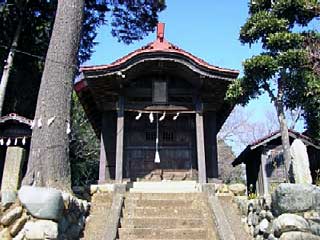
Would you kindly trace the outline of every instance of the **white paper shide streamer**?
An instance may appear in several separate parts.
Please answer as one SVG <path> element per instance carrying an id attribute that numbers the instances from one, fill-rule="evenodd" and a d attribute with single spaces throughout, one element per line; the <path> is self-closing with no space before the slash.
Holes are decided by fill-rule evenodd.
<path id="1" fill-rule="evenodd" d="M 154 162 L 156 163 L 160 163 L 160 157 L 158 149 L 159 141 L 159 124 L 158 117 L 157 115 L 156 122 L 156 147 L 155 158 Z"/>
<path id="2" fill-rule="evenodd" d="M 173 118 L 173 120 L 176 120 L 180 114 L 178 111 L 177 113 Z"/>
<path id="3" fill-rule="evenodd" d="M 165 119 L 166 113 L 167 112 L 163 112 L 163 114 L 159 119 L 159 121 L 163 121 Z"/>
<path id="4" fill-rule="evenodd" d="M 11 145 L 11 139 L 9 137 L 6 143 L 7 146 Z"/>
<path id="5" fill-rule="evenodd" d="M 140 113 L 135 117 L 135 120 L 139 120 L 141 118 L 142 114 L 142 112 L 138 112 Z"/>
<path id="6" fill-rule="evenodd" d="M 71 123 L 67 122 L 67 128 L 66 133 L 69 135 L 71 133 L 71 129 L 70 124 Z"/>
<path id="7" fill-rule="evenodd" d="M 152 111 L 149 115 L 150 124 L 151 123 L 153 123 L 154 119 L 153 113 Z"/>

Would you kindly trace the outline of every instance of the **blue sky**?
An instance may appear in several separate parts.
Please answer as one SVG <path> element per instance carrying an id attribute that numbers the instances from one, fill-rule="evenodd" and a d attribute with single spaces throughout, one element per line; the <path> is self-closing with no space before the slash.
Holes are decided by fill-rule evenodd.
<path id="1" fill-rule="evenodd" d="M 246 59 L 261 52 L 261 47 L 257 44 L 251 47 L 242 45 L 238 40 L 240 28 L 245 22 L 248 16 L 248 0 L 227 0 L 221 1 L 215 0 L 190 1 L 166 0 L 167 7 L 160 15 L 159 20 L 165 23 L 165 38 L 174 44 L 214 65 L 227 68 L 236 69 L 242 73 L 242 62 Z M 130 45 L 124 45 L 111 36 L 109 25 L 100 29 L 99 34 L 96 40 L 99 42 L 91 59 L 85 65 L 90 65 L 107 64 L 152 41 L 155 39 L 155 33 L 151 33 L 143 40 Z M 264 95 L 257 100 L 251 102 L 245 109 L 252 115 L 252 121 L 263 121 L 265 116 L 265 110 L 273 108 L 268 98 Z"/>

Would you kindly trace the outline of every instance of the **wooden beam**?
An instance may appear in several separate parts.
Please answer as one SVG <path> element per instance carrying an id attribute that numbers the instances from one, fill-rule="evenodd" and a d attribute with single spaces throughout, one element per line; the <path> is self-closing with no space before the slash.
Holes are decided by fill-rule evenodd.
<path id="1" fill-rule="evenodd" d="M 196 105 L 196 111 L 197 109 L 196 116 L 196 134 L 197 152 L 198 172 L 198 180 L 200 184 L 206 183 L 207 180 L 206 175 L 205 150 L 204 133 L 202 109 L 202 105 L 198 102 Z"/>
<path id="2" fill-rule="evenodd" d="M 121 182 L 123 178 L 123 146 L 124 126 L 124 98 L 121 96 L 120 98 L 119 96 L 117 121 L 116 142 L 116 180 Z"/>

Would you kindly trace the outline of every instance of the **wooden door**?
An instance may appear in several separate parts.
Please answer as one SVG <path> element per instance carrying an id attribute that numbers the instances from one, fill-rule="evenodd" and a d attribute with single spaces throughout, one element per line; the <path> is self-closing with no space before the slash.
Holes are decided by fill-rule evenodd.
<path id="1" fill-rule="evenodd" d="M 125 176 L 133 180 L 139 178 L 145 178 L 153 174 L 160 174 L 161 179 L 165 178 L 174 179 L 187 179 L 191 178 L 185 174 L 190 174 L 195 166 L 195 125 L 194 116 L 190 114 L 181 115 L 175 120 L 172 119 L 174 115 L 167 115 L 165 119 L 159 123 L 159 147 L 160 163 L 154 163 L 155 155 L 156 127 L 156 121 L 150 124 L 148 114 L 144 114 L 139 120 L 135 120 L 136 114 L 128 113 L 125 118 L 125 151 L 124 168 Z"/>

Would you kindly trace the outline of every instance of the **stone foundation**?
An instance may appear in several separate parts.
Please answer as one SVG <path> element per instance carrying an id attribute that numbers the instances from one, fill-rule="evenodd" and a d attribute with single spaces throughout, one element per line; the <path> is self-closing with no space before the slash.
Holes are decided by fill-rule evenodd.
<path id="1" fill-rule="evenodd" d="M 254 239 L 259 240 L 267 239 L 268 240 L 273 240 L 277 239 L 284 240 L 288 239 L 293 240 L 307 239 L 320 240 L 320 223 L 319 198 L 320 188 L 312 185 L 304 184 L 280 184 L 272 196 L 272 198 L 259 198 L 248 200 L 248 197 L 235 197 L 235 201 L 240 209 L 243 219 L 244 224 Z"/>
<path id="2" fill-rule="evenodd" d="M 90 206 L 88 202 L 77 198 L 68 193 L 63 193 L 54 189 L 41 188 L 35 187 L 22 187 L 19 191 L 18 198 L 15 203 L 3 205 L 0 215 L 0 239 L 5 240 L 54 239 L 68 240 L 81 238 L 82 234 Z"/>

